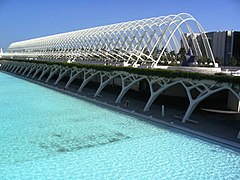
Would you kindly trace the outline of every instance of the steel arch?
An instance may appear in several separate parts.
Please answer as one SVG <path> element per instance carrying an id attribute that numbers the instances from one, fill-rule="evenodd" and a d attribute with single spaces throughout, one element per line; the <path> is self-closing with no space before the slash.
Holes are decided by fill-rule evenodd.
<path id="1" fill-rule="evenodd" d="M 115 65 L 124 65 L 137 67 L 143 65 L 153 67 L 158 67 L 161 63 L 161 58 L 171 51 L 178 52 L 181 46 L 188 50 L 190 46 L 184 35 L 186 33 L 194 34 L 194 32 L 190 22 L 193 23 L 197 27 L 202 39 L 203 47 L 200 47 L 199 42 L 191 36 L 195 55 L 200 57 L 204 55 L 211 60 L 214 66 L 216 65 L 210 46 L 203 29 L 199 22 L 191 15 L 187 13 L 181 13 L 177 15 L 170 15 L 119 23 L 110 25 L 97 27 L 59 34 L 43 37 L 17 42 L 12 43 L 9 47 L 6 56 L 10 56 L 14 58 L 30 58 L 52 60 L 56 61 L 61 60 L 74 60 L 81 63 L 103 63 Z M 187 32 L 183 30 L 184 26 Z"/>

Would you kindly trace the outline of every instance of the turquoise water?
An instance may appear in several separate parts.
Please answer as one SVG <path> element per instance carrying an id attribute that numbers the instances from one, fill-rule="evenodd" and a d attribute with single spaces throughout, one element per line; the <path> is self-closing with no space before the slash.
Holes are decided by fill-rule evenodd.
<path id="1" fill-rule="evenodd" d="M 129 116 L 94 105 L 80 100 L 5 74 L 0 72 L 0 179 L 78 179 L 215 179 L 240 179 L 240 154 L 231 150 L 180 134 L 176 133 L 157 127 L 133 117 Z"/>

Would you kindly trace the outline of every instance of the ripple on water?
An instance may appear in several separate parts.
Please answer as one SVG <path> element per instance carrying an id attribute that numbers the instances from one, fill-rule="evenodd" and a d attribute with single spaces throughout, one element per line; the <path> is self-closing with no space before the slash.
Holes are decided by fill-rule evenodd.
<path id="1" fill-rule="evenodd" d="M 153 126 L 152 125 L 133 117 L 99 107 L 94 105 L 53 91 L 7 75 L 0 73 L 0 113 L 1 117 L 0 130 L 0 135 L 1 139 L 0 144 L 0 179 L 240 179 L 240 154 L 213 144 L 209 143 Z"/>

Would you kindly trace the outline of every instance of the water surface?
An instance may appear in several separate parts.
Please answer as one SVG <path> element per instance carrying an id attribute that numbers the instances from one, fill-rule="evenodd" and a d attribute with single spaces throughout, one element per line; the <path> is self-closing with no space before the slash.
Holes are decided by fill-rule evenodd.
<path id="1" fill-rule="evenodd" d="M 9 179 L 240 179 L 240 154 L 225 148 L 184 135 L 176 133 L 170 131 L 150 124 L 139 119 L 97 106 L 89 103 L 54 91 L 8 75 L 0 73 L 0 164 L 0 180 Z"/>

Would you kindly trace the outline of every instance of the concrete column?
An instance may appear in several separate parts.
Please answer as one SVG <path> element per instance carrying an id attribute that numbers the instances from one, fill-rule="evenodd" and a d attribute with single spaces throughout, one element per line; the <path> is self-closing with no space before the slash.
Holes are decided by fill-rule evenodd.
<path id="1" fill-rule="evenodd" d="M 63 69 L 60 71 L 58 79 L 55 81 L 54 85 L 57 85 L 60 80 L 70 71 L 70 68 L 66 68 L 68 69 Z"/>
<path id="2" fill-rule="evenodd" d="M 84 80 L 80 87 L 79 86 L 78 92 L 81 92 L 82 90 L 87 84 L 88 83 L 99 73 L 101 72 L 99 71 L 92 73 L 91 74 L 88 78 L 84 78 Z"/>
<path id="3" fill-rule="evenodd" d="M 45 82 L 48 82 L 53 76 L 55 74 L 59 71 L 60 67 L 53 67 L 50 72 L 50 74 L 46 80 Z"/>
<path id="4" fill-rule="evenodd" d="M 227 107 L 232 110 L 235 111 L 236 111 L 240 112 L 240 100 L 230 91 L 228 91 L 228 98 Z"/>
<path id="5" fill-rule="evenodd" d="M 72 72 L 71 73 L 70 78 L 69 79 L 65 86 L 65 88 L 68 88 L 69 86 L 80 74 L 81 72 L 82 74 L 83 70 L 77 71 L 79 70 Z"/>
<path id="6" fill-rule="evenodd" d="M 45 66 L 47 67 L 44 67 L 42 72 L 39 78 L 37 79 L 40 80 L 41 80 L 46 73 L 50 71 L 50 67 L 49 66 Z"/>
<path id="7" fill-rule="evenodd" d="M 116 74 L 118 75 L 115 75 L 108 77 L 108 79 L 104 81 L 103 77 L 104 79 L 104 76 L 108 75 L 106 73 L 105 75 L 101 75 L 101 82 L 99 87 L 94 95 L 94 97 L 97 97 L 101 92 L 104 88 L 105 87 L 109 84 L 111 80 L 112 80 L 116 77 L 120 75 Z"/>

